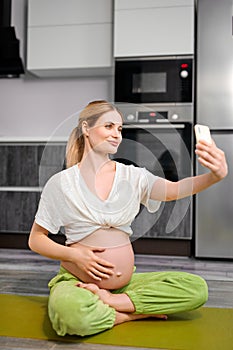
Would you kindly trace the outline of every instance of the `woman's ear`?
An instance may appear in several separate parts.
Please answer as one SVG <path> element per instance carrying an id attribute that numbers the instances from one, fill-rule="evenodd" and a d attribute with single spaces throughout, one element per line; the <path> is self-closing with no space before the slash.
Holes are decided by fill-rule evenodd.
<path id="1" fill-rule="evenodd" d="M 83 135 L 88 137 L 89 135 L 89 130 L 88 123 L 85 121 L 83 121 L 82 124 L 82 131 Z"/>

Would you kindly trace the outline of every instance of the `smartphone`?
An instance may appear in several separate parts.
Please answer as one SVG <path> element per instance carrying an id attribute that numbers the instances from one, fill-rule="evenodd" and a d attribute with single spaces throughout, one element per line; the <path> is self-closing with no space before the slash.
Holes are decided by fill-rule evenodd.
<path id="1" fill-rule="evenodd" d="M 212 140 L 209 127 L 205 125 L 197 124 L 194 127 L 196 139 L 197 142 L 199 142 L 199 140 L 204 140 L 208 142 L 208 143 L 212 143 Z"/>

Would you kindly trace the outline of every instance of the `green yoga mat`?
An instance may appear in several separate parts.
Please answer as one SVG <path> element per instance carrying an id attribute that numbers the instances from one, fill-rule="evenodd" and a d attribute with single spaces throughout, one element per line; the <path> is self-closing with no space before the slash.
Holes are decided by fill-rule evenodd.
<path id="1" fill-rule="evenodd" d="M 47 297 L 11 295 L 2 294 L 0 297 L 0 310 L 1 314 L 0 323 L 0 336 L 4 336 L 22 338 L 30 338 L 39 339 L 81 343 L 79 342 L 121 346 L 144 347 L 177 350 L 229 350 L 233 350 L 233 309 L 207 308 L 203 308 L 190 312 L 177 314 L 169 317 L 167 321 L 153 319 L 149 319 L 129 322 L 116 326 L 111 329 L 96 335 L 87 337 L 69 336 L 61 337 L 57 336 L 51 326 L 47 313 Z"/>

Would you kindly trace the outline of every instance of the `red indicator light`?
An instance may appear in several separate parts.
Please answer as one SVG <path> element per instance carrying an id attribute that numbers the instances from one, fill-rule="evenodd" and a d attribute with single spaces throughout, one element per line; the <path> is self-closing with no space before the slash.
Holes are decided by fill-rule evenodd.
<path id="1" fill-rule="evenodd" d="M 150 117 L 155 117 L 156 115 L 156 113 L 155 112 L 151 112 L 149 113 Z"/>
<path id="2" fill-rule="evenodd" d="M 183 69 L 188 68 L 188 64 L 187 63 L 183 63 L 182 65 L 181 63 L 181 68 Z"/>

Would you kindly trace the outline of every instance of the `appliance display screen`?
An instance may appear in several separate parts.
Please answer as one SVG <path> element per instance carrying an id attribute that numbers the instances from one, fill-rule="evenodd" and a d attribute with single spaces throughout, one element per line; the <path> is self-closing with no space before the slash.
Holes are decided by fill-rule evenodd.
<path id="1" fill-rule="evenodd" d="M 166 93 L 167 89 L 167 73 L 165 72 L 151 73 L 137 73 L 133 74 L 132 89 L 132 93 Z"/>

